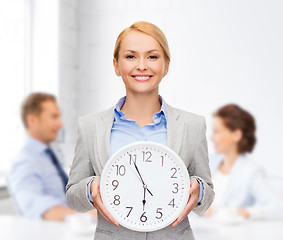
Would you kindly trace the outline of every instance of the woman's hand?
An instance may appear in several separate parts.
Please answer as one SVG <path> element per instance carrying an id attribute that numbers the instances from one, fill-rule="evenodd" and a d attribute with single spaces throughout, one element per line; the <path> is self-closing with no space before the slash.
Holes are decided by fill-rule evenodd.
<path id="1" fill-rule="evenodd" d="M 104 205 L 101 198 L 100 191 L 100 178 L 95 178 L 92 182 L 90 187 L 91 191 L 91 196 L 93 200 L 93 204 L 94 206 L 100 213 L 105 219 L 116 226 L 120 225 L 119 224 L 112 216 L 107 210 Z"/>
<path id="2" fill-rule="evenodd" d="M 198 202 L 200 189 L 200 185 L 196 179 L 195 178 L 191 178 L 190 183 L 190 194 L 188 202 L 183 211 L 180 215 L 171 225 L 172 227 L 176 227 L 178 223 L 179 224 L 192 210 L 192 209 L 196 207 Z"/>

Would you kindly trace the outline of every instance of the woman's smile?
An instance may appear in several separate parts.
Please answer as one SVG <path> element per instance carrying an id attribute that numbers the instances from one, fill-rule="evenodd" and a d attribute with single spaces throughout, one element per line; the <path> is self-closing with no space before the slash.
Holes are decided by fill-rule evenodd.
<path id="1" fill-rule="evenodd" d="M 131 75 L 131 77 L 133 77 L 136 81 L 143 82 L 150 80 L 153 76 L 154 75 L 144 74 L 134 74 L 136 75 Z"/>
<path id="2" fill-rule="evenodd" d="M 158 87 L 163 77 L 167 74 L 169 65 L 169 61 L 165 59 L 165 57 L 161 45 L 152 37 L 144 33 L 136 31 L 128 33 L 124 38 L 121 44 L 119 52 L 119 61 L 114 58 L 113 62 L 117 76 L 122 76 L 126 89 L 127 93 L 131 92 L 132 94 L 143 93 L 143 94 L 155 91 L 158 91 Z"/>

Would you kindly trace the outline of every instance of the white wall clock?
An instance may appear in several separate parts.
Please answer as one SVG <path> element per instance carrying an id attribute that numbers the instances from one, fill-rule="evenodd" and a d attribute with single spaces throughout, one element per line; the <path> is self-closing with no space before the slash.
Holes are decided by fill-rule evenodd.
<path id="1" fill-rule="evenodd" d="M 102 200 L 106 208 L 121 225 L 129 229 L 137 231 L 148 232 L 158 230 L 167 226 L 177 219 L 188 202 L 190 182 L 188 171 L 181 158 L 172 150 L 166 146 L 153 142 L 143 141 L 130 144 L 122 148 L 112 155 L 103 169 L 100 186 Z"/>

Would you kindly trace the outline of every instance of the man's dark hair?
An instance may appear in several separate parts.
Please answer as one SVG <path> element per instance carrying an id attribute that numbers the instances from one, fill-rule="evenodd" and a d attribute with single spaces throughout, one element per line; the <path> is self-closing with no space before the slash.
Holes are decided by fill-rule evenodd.
<path id="1" fill-rule="evenodd" d="M 46 93 L 36 92 L 38 93 L 32 93 L 26 97 L 26 98 L 23 102 L 21 108 L 21 117 L 25 128 L 28 128 L 27 117 L 29 114 L 40 115 L 42 111 L 42 103 L 46 101 L 52 101 L 56 102 L 56 98 L 54 95 Z"/>

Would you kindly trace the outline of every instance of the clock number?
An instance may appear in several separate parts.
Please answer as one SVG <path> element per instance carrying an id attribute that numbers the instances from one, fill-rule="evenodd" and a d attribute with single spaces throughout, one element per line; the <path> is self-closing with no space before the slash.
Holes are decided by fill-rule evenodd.
<path id="1" fill-rule="evenodd" d="M 176 168 L 172 168 L 170 169 L 174 171 L 174 172 L 171 177 L 172 178 L 178 178 L 174 175 L 177 173 L 177 169 Z"/>
<path id="2" fill-rule="evenodd" d="M 174 208 L 175 207 L 174 198 L 169 202 L 169 204 L 168 205 L 173 207 Z"/>
<path id="3" fill-rule="evenodd" d="M 143 162 L 152 162 L 152 160 L 150 160 L 150 158 L 152 155 L 153 154 L 149 151 L 145 152 L 146 151 L 142 151 L 143 155 Z M 149 155 L 145 160 L 145 155 L 146 155 L 149 154 Z"/>
<path id="4" fill-rule="evenodd" d="M 146 222 L 147 221 L 147 217 L 143 214 L 147 213 L 145 211 L 141 216 L 140 218 L 141 222 Z"/>
<path id="5" fill-rule="evenodd" d="M 127 208 L 131 209 L 130 210 L 126 217 L 129 217 L 130 214 L 133 208 L 134 207 L 125 207 Z"/>
<path id="6" fill-rule="evenodd" d="M 132 160 L 135 164 L 136 162 L 136 160 L 137 156 L 138 155 L 134 154 L 133 155 L 128 153 L 130 157 L 129 163 L 131 166 Z"/>
<path id="7" fill-rule="evenodd" d="M 175 184 L 175 190 L 174 188 L 175 191 L 172 190 L 172 193 L 177 193 L 178 191 L 178 183 L 173 183 L 173 187 Z"/>
<path id="8" fill-rule="evenodd" d="M 117 173 L 116 174 L 121 176 L 125 175 L 126 169 L 124 165 L 118 166 L 120 165 L 116 165 L 117 169 Z"/>
<path id="9" fill-rule="evenodd" d="M 115 195 L 114 198 L 114 202 L 113 200 L 114 205 L 118 206 L 120 203 L 120 196 L 119 195 Z"/>
<path id="10" fill-rule="evenodd" d="M 161 166 L 163 166 L 164 160 L 164 156 L 161 156 L 162 162 Z"/>
<path id="11" fill-rule="evenodd" d="M 157 208 L 156 213 L 160 215 L 155 217 L 158 219 L 161 219 L 163 215 L 161 211 L 163 209 L 161 208 Z"/>
<path id="12" fill-rule="evenodd" d="M 117 180 L 113 180 L 112 182 L 112 186 L 115 188 L 112 190 L 116 190 L 119 184 L 119 181 Z"/>

